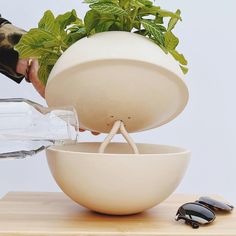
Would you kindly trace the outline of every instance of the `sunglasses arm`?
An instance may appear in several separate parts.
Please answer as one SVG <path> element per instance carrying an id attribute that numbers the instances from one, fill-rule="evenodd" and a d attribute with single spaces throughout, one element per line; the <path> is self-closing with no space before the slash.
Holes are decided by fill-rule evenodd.
<path id="1" fill-rule="evenodd" d="M 191 227 L 195 229 L 199 228 L 199 223 L 198 223 L 187 218 L 177 213 L 175 219 L 177 221 L 181 220 L 179 219 L 185 220 L 185 223 L 190 225 L 193 226 Z"/>

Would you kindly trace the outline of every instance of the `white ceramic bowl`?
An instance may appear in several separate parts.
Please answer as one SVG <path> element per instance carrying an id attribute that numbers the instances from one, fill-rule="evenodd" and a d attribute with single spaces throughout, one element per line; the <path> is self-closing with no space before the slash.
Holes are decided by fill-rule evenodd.
<path id="1" fill-rule="evenodd" d="M 132 154 L 129 145 L 125 143 L 112 143 L 106 148 L 106 153 L 102 154 L 97 153 L 100 143 L 79 143 L 75 145 L 59 146 L 50 147 L 46 152 L 48 163 L 52 174 L 57 183 L 65 194 L 81 205 L 97 212 L 116 215 L 124 215 L 138 213 L 150 208 L 158 204 L 167 198 L 176 188 L 180 182 L 184 174 L 190 158 L 190 152 L 182 148 L 161 145 L 147 144 L 136 144 L 141 154 Z"/>

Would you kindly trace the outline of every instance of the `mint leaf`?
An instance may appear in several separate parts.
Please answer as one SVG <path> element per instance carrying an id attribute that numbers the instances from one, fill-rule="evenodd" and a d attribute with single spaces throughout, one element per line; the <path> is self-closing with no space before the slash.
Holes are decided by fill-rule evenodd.
<path id="1" fill-rule="evenodd" d="M 156 25 L 153 21 L 149 20 L 141 20 L 141 22 L 143 26 L 149 33 L 153 35 L 155 39 L 159 44 L 164 45 L 164 37 L 162 32 L 158 26 L 159 25 Z"/>
<path id="2" fill-rule="evenodd" d="M 157 13 L 154 21 L 154 22 L 158 24 L 164 24 L 163 17 L 160 17 Z"/>
<path id="3" fill-rule="evenodd" d="M 165 38 L 165 46 L 167 50 L 174 50 L 177 46 L 179 44 L 179 40 L 171 31 L 167 31 L 169 32 L 166 32 L 164 36 Z"/>
<path id="4" fill-rule="evenodd" d="M 114 23 L 110 26 L 109 31 L 122 31 L 122 27 L 121 23 L 117 22 Z"/>
<path id="5" fill-rule="evenodd" d="M 181 12 L 179 9 L 178 9 L 175 14 L 176 14 L 180 17 L 179 18 L 175 17 L 171 17 L 170 22 L 169 20 L 167 31 L 171 31 L 173 28 L 174 30 L 174 28 L 177 23 L 181 18 L 180 16 Z"/>
<path id="6" fill-rule="evenodd" d="M 156 28 L 157 28 L 162 32 L 166 32 L 167 31 L 165 27 L 159 24 L 156 24 L 154 20 L 153 22 L 156 26 Z"/>
<path id="7" fill-rule="evenodd" d="M 139 34 L 143 36 L 145 36 L 149 33 L 144 29 L 136 31 L 132 32 L 134 33 Z"/>
<path id="8" fill-rule="evenodd" d="M 187 74 L 189 69 L 188 68 L 181 65 L 180 64 L 181 71 L 182 69 L 183 74 Z"/>
<path id="9" fill-rule="evenodd" d="M 138 8 L 142 8 L 145 7 L 145 3 L 144 5 L 141 1 L 137 0 L 134 0 L 129 3 L 133 6 L 132 7 Z"/>
<path id="10" fill-rule="evenodd" d="M 101 0 L 84 0 L 83 3 L 91 4 L 99 2 Z"/>
<path id="11" fill-rule="evenodd" d="M 113 3 L 97 3 L 90 5 L 90 8 L 95 10 L 101 13 L 106 14 L 112 14 L 120 16 L 124 16 L 127 15 L 127 12 L 123 9 L 117 5 Z"/>
<path id="12" fill-rule="evenodd" d="M 71 46 L 74 43 L 82 38 L 86 37 L 87 35 L 86 29 L 84 27 L 82 28 L 83 27 L 76 29 L 78 30 L 73 30 L 72 32 L 68 34 L 66 38 L 64 40 L 65 44 L 66 42 L 67 47 Z"/>
<path id="13" fill-rule="evenodd" d="M 160 7 L 156 6 L 146 7 L 147 6 L 143 7 L 140 9 L 139 8 L 139 12 L 138 12 L 140 16 L 148 15 L 152 15 L 156 16 L 160 10 Z"/>
<path id="14" fill-rule="evenodd" d="M 45 12 L 43 18 L 39 21 L 38 26 L 38 28 L 51 33 L 56 33 L 57 35 L 57 31 L 54 23 L 55 19 L 54 15 L 53 14 L 50 10 L 49 10 Z"/>
<path id="15" fill-rule="evenodd" d="M 23 35 L 19 43 L 14 47 L 20 54 L 20 58 L 25 58 L 34 57 L 39 58 L 43 53 L 48 52 L 55 53 L 55 51 L 43 47 L 46 42 L 50 42 L 53 46 L 53 47 L 57 45 L 57 41 L 55 37 L 46 31 L 39 29 L 31 29 L 27 34 Z"/>
<path id="16" fill-rule="evenodd" d="M 74 24 L 75 24 L 82 27 L 83 25 L 83 24 L 82 20 L 78 18 L 75 10 L 70 11 L 72 12 L 67 12 L 63 14 L 57 16 L 55 20 L 55 24 L 58 24 L 60 26 L 60 30 L 63 31 L 65 31 L 69 25 Z"/>
<path id="17" fill-rule="evenodd" d="M 174 58 L 181 64 L 183 65 L 187 65 L 188 63 L 183 54 L 180 54 L 178 51 L 174 50 L 169 50 L 169 51 Z"/>
<path id="18" fill-rule="evenodd" d="M 84 0 L 83 3 L 92 4 L 96 3 L 109 2 L 117 3 L 117 1 L 115 0 Z"/>
<path id="19" fill-rule="evenodd" d="M 101 21 L 97 26 L 96 24 L 95 29 L 96 33 L 100 32 L 104 32 L 109 31 L 109 30 L 114 23 L 113 19 L 112 21 L 107 20 L 109 21 Z"/>
<path id="20" fill-rule="evenodd" d="M 140 21 L 135 20 L 134 22 L 133 20 L 133 28 L 137 28 L 135 29 L 141 30 L 140 27 L 141 29 L 141 25 Z"/>
<path id="21" fill-rule="evenodd" d="M 38 77 L 39 77 L 41 82 L 45 85 L 46 85 L 48 76 L 49 76 L 50 72 L 47 65 L 43 64 L 41 64 L 38 71 Z"/>
<path id="22" fill-rule="evenodd" d="M 38 72 L 38 76 L 41 82 L 45 85 L 47 84 L 47 81 L 50 73 L 53 67 L 53 65 L 47 65 L 45 61 L 43 61 L 45 62 L 41 64 L 39 69 Z"/>
<path id="23" fill-rule="evenodd" d="M 152 1 L 148 0 L 136 0 L 139 2 L 143 4 L 144 5 L 149 7 L 153 5 Z"/>
<path id="24" fill-rule="evenodd" d="M 49 53 L 42 55 L 41 58 L 39 60 L 39 68 L 38 75 L 41 82 L 45 85 L 46 85 L 48 77 L 53 67 L 57 60 L 58 60 L 59 56 L 55 55 L 52 55 Z"/>
<path id="25" fill-rule="evenodd" d="M 84 19 L 84 22 L 87 33 L 90 34 L 90 33 L 99 22 L 100 20 L 100 15 L 97 11 L 93 10 L 91 10 L 87 12 Z"/>
<path id="26" fill-rule="evenodd" d="M 50 48 L 56 47 L 58 43 L 57 40 L 53 39 L 54 40 L 47 40 L 43 41 L 40 45 L 40 47 L 44 47 L 45 49 Z"/>
<path id="27" fill-rule="evenodd" d="M 159 16 L 163 17 L 167 17 L 176 18 L 182 20 L 179 14 L 174 13 L 166 10 L 160 9 L 156 12 L 160 15 Z"/>

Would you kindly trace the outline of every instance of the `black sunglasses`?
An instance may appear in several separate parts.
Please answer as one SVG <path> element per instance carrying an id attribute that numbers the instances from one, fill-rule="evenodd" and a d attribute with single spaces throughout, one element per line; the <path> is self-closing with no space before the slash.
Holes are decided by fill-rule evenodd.
<path id="1" fill-rule="evenodd" d="M 197 201 L 184 204 L 179 208 L 176 214 L 175 220 L 177 221 L 181 219 L 186 221 L 185 222 L 185 223 L 190 225 L 194 228 L 198 228 L 199 226 L 203 224 L 207 224 L 213 222 L 215 218 L 215 212 L 213 211 L 219 211 L 230 212 L 232 211 L 234 207 L 233 206 L 213 199 L 208 197 L 202 197 L 197 200 Z"/>

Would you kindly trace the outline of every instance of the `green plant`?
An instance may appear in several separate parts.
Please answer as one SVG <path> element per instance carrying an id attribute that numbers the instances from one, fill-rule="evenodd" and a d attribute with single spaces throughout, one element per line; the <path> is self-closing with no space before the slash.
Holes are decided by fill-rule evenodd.
<path id="1" fill-rule="evenodd" d="M 84 37 L 87 37 L 96 33 L 108 31 L 125 31 L 140 34 L 151 39 L 166 53 L 170 53 L 179 63 L 183 73 L 187 73 L 187 61 L 183 55 L 179 53 L 176 49 L 179 43 L 179 40 L 172 31 L 179 20 L 181 20 L 180 11 L 172 12 L 164 10 L 159 6 L 155 6 L 151 0 L 84 0 L 84 3 L 89 4 L 90 9 L 86 14 L 83 21 L 78 17 L 75 10 L 55 17 L 50 10 L 46 11 L 38 24 L 38 28 L 34 28 L 24 35 L 15 47 L 21 58 L 25 58 L 34 57 L 38 58 L 40 66 L 39 73 L 39 77 L 42 82 L 46 84 L 49 73 L 60 56 L 70 45 Z M 168 23 L 165 23 L 165 18 L 168 18 Z"/>

